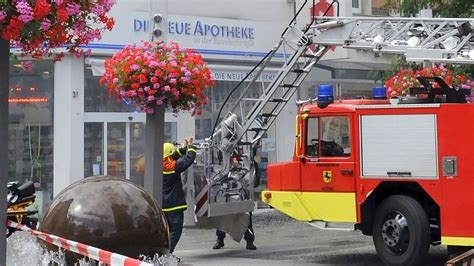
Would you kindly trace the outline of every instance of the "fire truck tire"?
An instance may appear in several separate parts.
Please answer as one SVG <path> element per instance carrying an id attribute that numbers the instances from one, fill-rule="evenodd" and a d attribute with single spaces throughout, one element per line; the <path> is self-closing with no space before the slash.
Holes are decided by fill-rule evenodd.
<path id="1" fill-rule="evenodd" d="M 429 220 L 422 206 L 415 200 L 409 196 L 399 195 L 395 195 L 387 198 L 377 207 L 373 225 L 373 240 L 378 255 L 385 265 L 417 265 L 424 259 L 428 252 L 430 245 L 430 233 Z"/>

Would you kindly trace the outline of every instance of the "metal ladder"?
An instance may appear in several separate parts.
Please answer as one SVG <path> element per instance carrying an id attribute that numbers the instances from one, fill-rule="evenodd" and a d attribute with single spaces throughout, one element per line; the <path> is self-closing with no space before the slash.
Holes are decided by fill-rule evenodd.
<path id="1" fill-rule="evenodd" d="M 428 61 L 465 64 L 474 64 L 474 19 L 390 18 L 346 18 L 320 17 L 314 20 L 308 31 L 303 32 L 294 25 L 288 26 L 277 45 L 273 49 L 265 65 L 274 58 L 278 51 L 282 51 L 284 63 L 274 80 L 266 87 L 262 81 L 262 92 L 259 98 L 249 98 L 239 97 L 237 105 L 231 110 L 234 114 L 239 105 L 242 119 L 242 130 L 237 139 L 247 136 L 247 140 L 240 144 L 251 144 L 262 137 L 304 80 L 313 67 L 321 58 L 330 46 L 341 46 L 352 49 L 369 50 L 377 54 L 402 54 L 410 61 Z M 246 101 L 256 102 L 249 112 L 245 113 L 242 104 Z M 254 82 L 263 69 L 259 70 L 254 78 Z M 244 91 L 244 94 L 252 86 L 251 82 Z M 253 136 L 248 137 L 248 132 L 256 132 Z M 314 52 L 309 44 L 314 44 L 316 48 Z M 287 51 L 294 52 L 289 57 Z"/>
<path id="2" fill-rule="evenodd" d="M 241 129 L 233 138 L 239 140 L 245 137 L 245 141 L 238 142 L 239 145 L 252 145 L 262 137 L 285 107 L 311 70 L 327 50 L 327 46 L 321 46 L 314 51 L 311 47 L 310 40 L 303 31 L 297 28 L 296 23 L 287 27 L 276 46 L 270 52 L 263 64 L 257 70 L 251 82 L 242 90 L 237 99 L 229 114 L 238 114 L 241 125 Z M 282 65 L 278 72 L 270 83 L 263 82 L 261 77 L 266 67 L 276 62 Z M 257 82 L 260 82 L 261 88 L 257 95 L 254 91 L 250 91 Z M 250 102 L 251 108 L 244 108 Z M 247 95 L 249 91 L 254 93 L 250 95 Z"/>
<path id="3" fill-rule="evenodd" d="M 341 46 L 345 48 L 369 51 L 376 55 L 387 54 L 399 54 L 405 56 L 407 61 L 452 63 L 457 64 L 474 64 L 474 18 L 408 18 L 386 17 L 316 17 L 308 32 L 313 43 L 320 45 L 328 45 Z"/>

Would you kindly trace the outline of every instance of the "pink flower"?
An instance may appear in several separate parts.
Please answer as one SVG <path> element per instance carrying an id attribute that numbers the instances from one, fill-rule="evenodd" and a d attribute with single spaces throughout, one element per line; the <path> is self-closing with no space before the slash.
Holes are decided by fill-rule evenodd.
<path id="1" fill-rule="evenodd" d="M 145 86 L 144 89 L 145 92 L 148 92 L 151 88 L 149 86 Z"/>
<path id="2" fill-rule="evenodd" d="M 177 62 L 173 60 L 173 61 L 170 62 L 170 65 L 174 67 L 178 66 L 177 65 Z"/>
<path id="3" fill-rule="evenodd" d="M 163 87 L 163 91 L 167 91 L 166 92 L 171 90 L 170 86 L 167 85 Z"/>
<path id="4" fill-rule="evenodd" d="M 175 78 L 171 78 L 169 82 L 171 85 L 176 85 L 177 82 Z"/>
<path id="5" fill-rule="evenodd" d="M 68 3 L 66 6 L 66 10 L 69 15 L 72 16 L 80 13 L 81 9 L 81 6 L 79 4 L 75 3 Z"/>
<path id="6" fill-rule="evenodd" d="M 41 21 L 40 28 L 41 31 L 46 31 L 50 29 L 51 25 L 51 21 L 49 19 L 45 18 Z"/>
<path id="7" fill-rule="evenodd" d="M 132 64 L 130 68 L 132 68 L 130 69 L 135 71 L 139 69 L 139 66 L 136 64 Z"/>
<path id="8" fill-rule="evenodd" d="M 159 66 L 158 62 L 154 61 L 150 61 L 148 64 L 149 67 L 152 68 L 157 68 Z"/>
<path id="9" fill-rule="evenodd" d="M 7 13 L 3 10 L 1 10 L 0 13 L 0 21 L 2 21 L 7 17 Z"/>
<path id="10" fill-rule="evenodd" d="M 153 96 L 148 96 L 147 99 L 148 102 L 151 102 L 155 100 L 155 97 Z"/>
<path id="11" fill-rule="evenodd" d="M 33 20 L 34 19 L 33 14 L 33 10 L 32 8 L 26 1 L 22 0 L 23 1 L 18 1 L 16 4 L 16 8 L 19 14 L 20 14 L 18 17 L 19 20 L 25 23 L 27 23 Z"/>
<path id="12" fill-rule="evenodd" d="M 33 65 L 31 61 L 22 61 L 20 62 L 22 69 L 26 72 L 30 72 L 32 69 Z"/>
<path id="13" fill-rule="evenodd" d="M 157 83 L 158 81 L 159 80 L 155 77 L 151 77 L 150 80 L 152 83 Z"/>
<path id="14" fill-rule="evenodd" d="M 119 79 L 118 78 L 114 78 L 113 81 L 114 83 L 118 83 L 119 81 Z"/>
<path id="15" fill-rule="evenodd" d="M 154 85 L 153 83 L 153 88 L 155 89 L 159 89 L 160 88 L 160 84 L 159 83 L 155 83 Z"/>

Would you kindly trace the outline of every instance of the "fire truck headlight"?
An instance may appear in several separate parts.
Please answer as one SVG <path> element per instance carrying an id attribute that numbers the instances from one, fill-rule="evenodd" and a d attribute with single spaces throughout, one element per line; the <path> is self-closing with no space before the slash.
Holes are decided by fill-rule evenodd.
<path id="1" fill-rule="evenodd" d="M 263 197 L 263 201 L 267 203 L 272 197 L 272 196 L 271 192 L 267 192 L 269 191 L 265 192 L 264 191 Z"/>

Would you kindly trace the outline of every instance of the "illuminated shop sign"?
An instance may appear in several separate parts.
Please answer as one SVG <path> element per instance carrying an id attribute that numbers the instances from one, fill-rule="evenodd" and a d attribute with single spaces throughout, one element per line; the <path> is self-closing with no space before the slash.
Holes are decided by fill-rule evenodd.
<path id="1" fill-rule="evenodd" d="M 10 103 L 26 103 L 24 104 L 31 103 L 44 103 L 48 102 L 48 98 L 40 97 L 36 97 L 34 98 L 9 98 L 8 101 Z"/>

